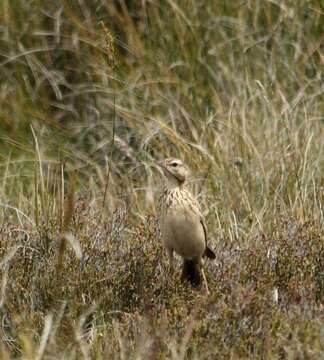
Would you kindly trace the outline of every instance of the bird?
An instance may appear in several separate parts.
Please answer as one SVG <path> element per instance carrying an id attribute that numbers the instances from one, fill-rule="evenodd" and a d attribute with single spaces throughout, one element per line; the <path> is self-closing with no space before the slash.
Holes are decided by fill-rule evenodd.
<path id="1" fill-rule="evenodd" d="M 187 187 L 187 182 L 190 172 L 188 168 L 181 159 L 173 158 L 167 158 L 163 160 L 157 161 L 157 165 L 161 168 L 165 179 L 165 185 L 160 195 L 158 203 L 158 212 L 159 224 L 162 240 L 168 256 L 171 270 L 174 271 L 174 252 L 181 256 L 183 260 L 181 279 L 189 281 L 194 287 L 199 287 L 203 281 L 206 293 L 209 294 L 209 290 L 203 266 L 204 261 L 203 258 L 216 259 L 215 252 L 207 245 L 207 231 L 206 227 L 199 203 Z"/>

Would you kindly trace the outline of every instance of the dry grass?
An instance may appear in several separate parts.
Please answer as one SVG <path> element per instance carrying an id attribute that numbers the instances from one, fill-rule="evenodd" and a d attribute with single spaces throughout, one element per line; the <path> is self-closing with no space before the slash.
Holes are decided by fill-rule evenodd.
<path id="1" fill-rule="evenodd" d="M 0 5 L 0 247 L 1 283 L 0 288 L 1 358 L 48 359 L 52 358 L 185 359 L 321 359 L 324 354 L 323 298 L 324 294 L 323 181 L 324 155 L 323 47 L 324 9 L 321 0 L 273 2 L 257 0 L 240 3 L 214 0 L 149 2 L 115 1 L 72 4 L 57 0 L 45 5 L 40 1 L 3 1 Z M 179 281 L 179 274 L 168 275 L 165 256 L 158 238 L 154 201 L 160 178 L 151 161 L 168 156 L 182 157 L 192 169 L 192 186 L 203 206 L 212 245 L 217 253 L 217 262 L 206 265 L 212 295 L 208 299 Z"/>

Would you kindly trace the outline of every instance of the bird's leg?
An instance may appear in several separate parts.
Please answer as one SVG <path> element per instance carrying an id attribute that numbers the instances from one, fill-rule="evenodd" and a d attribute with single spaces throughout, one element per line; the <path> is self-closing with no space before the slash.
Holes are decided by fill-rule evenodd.
<path id="1" fill-rule="evenodd" d="M 201 257 L 198 262 L 200 267 L 201 274 L 203 279 L 203 283 L 205 288 L 205 292 L 207 296 L 211 293 L 210 292 L 209 290 L 207 281 L 204 270 L 204 261 Z"/>
<path id="2" fill-rule="evenodd" d="M 169 257 L 170 272 L 173 273 L 174 269 L 174 258 L 173 249 L 168 248 L 167 251 L 168 259 Z"/>
<path id="3" fill-rule="evenodd" d="M 205 287 L 206 295 L 209 295 L 210 293 L 208 286 L 207 280 L 205 274 L 204 269 L 205 268 L 201 267 L 201 271 L 203 279 L 203 282 Z"/>

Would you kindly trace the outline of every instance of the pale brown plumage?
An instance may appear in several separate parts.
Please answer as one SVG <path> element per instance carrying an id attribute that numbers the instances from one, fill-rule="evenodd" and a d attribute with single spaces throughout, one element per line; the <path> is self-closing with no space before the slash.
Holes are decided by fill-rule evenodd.
<path id="1" fill-rule="evenodd" d="M 194 285 L 198 286 L 201 282 L 201 274 L 203 278 L 207 293 L 208 293 L 208 288 L 203 268 L 203 257 L 205 256 L 211 259 L 215 259 L 215 253 L 207 246 L 207 232 L 199 204 L 191 192 L 186 187 L 186 182 L 189 172 L 187 168 L 180 159 L 168 158 L 158 163 L 163 170 L 166 180 L 166 185 L 160 196 L 159 203 L 159 214 L 160 226 L 163 242 L 168 254 L 172 270 L 174 261 L 173 254 L 174 251 L 183 258 L 183 263 L 182 278 L 188 280 Z"/>

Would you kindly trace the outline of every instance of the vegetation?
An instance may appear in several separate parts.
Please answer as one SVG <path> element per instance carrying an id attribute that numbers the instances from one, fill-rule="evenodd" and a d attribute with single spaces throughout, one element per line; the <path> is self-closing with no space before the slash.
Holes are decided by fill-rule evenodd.
<path id="1" fill-rule="evenodd" d="M 323 188 L 324 149 L 323 46 L 324 8 L 322 0 L 280 1 L 253 0 L 247 1 L 197 0 L 135 1 L 34 1 L 1 0 L 0 5 L 0 283 L 1 358 L 48 359 L 58 358 L 71 359 L 320 359 L 324 357 L 324 324 L 323 307 L 324 285 Z M 168 156 L 182 157 L 192 171 L 191 186 L 201 202 L 208 227 L 210 243 L 217 253 L 216 262 L 205 264 L 211 293 L 209 297 L 180 282 L 180 273 L 169 274 L 166 258 L 159 239 L 154 199 L 162 180 L 153 162 Z"/>

